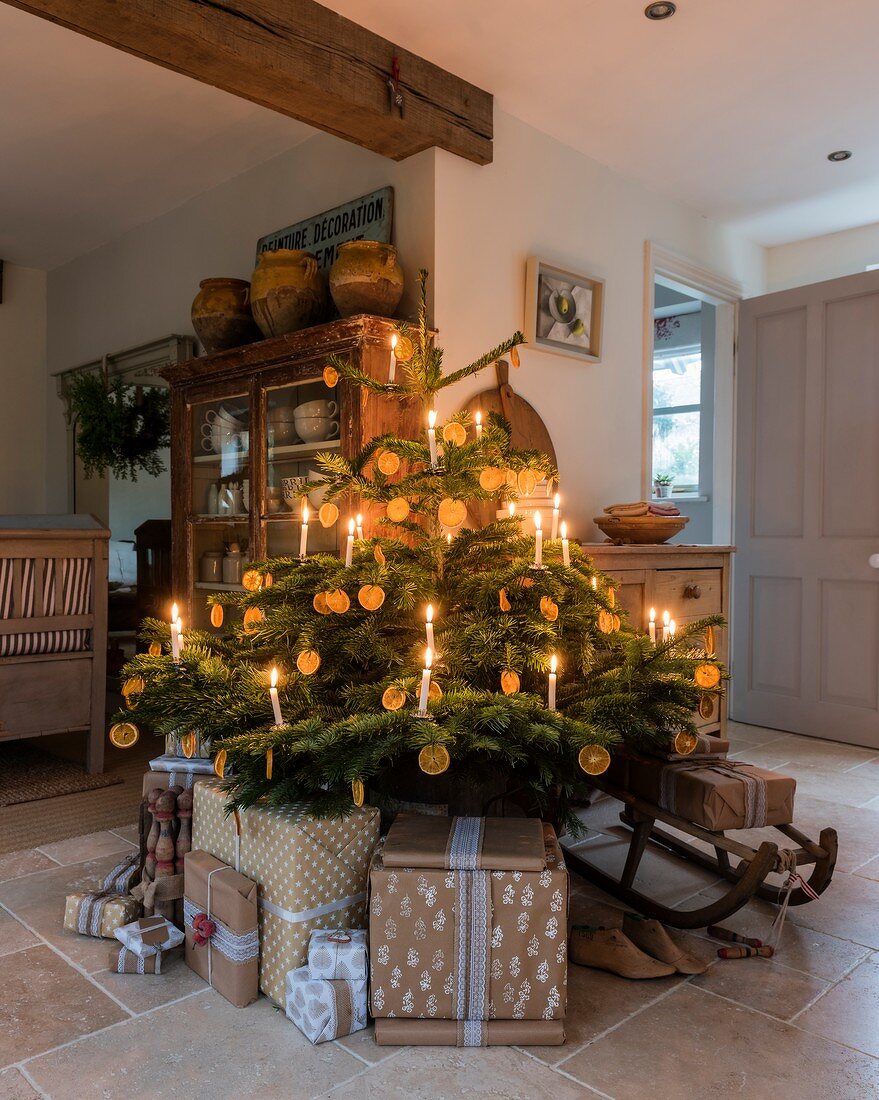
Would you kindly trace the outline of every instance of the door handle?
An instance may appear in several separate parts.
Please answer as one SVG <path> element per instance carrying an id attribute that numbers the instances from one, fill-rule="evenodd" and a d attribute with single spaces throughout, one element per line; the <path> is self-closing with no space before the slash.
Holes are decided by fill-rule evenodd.
<path id="1" fill-rule="evenodd" d="M 697 584 L 684 586 L 683 594 L 683 598 L 698 599 L 701 597 L 701 587 Z"/>

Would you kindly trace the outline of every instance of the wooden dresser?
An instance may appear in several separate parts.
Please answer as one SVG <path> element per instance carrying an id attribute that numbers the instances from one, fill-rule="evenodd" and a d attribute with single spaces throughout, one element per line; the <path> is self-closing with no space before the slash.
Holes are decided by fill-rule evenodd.
<path id="1" fill-rule="evenodd" d="M 663 611 L 667 610 L 678 625 L 719 613 L 729 620 L 731 547 L 688 545 L 618 545 L 604 544 L 583 544 L 582 550 L 592 558 L 596 567 L 618 580 L 617 603 L 627 611 L 630 624 L 637 629 L 647 632 L 650 608 L 655 608 L 659 630 Z M 727 717 L 727 701 L 725 697 L 709 717 L 695 716 L 698 727 L 706 733 L 725 732 Z M 729 632 L 726 626 L 715 631 L 717 657 L 727 666 L 729 661 Z"/>

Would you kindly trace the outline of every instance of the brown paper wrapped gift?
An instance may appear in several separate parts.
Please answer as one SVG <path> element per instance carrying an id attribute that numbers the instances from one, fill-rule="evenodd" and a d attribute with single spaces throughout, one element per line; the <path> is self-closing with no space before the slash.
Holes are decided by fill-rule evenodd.
<path id="1" fill-rule="evenodd" d="M 455 1020 L 382 1018 L 375 1021 L 375 1040 L 378 1045 L 404 1046 L 409 1045 L 454 1046 L 476 1045 L 485 1046 L 510 1045 L 541 1046 L 563 1045 L 565 1041 L 565 1026 L 563 1020 L 491 1020 L 481 1025 L 484 1032 L 481 1042 L 472 1044 L 465 1043 L 464 1022 Z"/>
<path id="2" fill-rule="evenodd" d="M 696 746 L 692 753 L 682 754 L 675 751 L 674 739 L 670 738 L 668 745 L 664 748 L 655 748 L 650 750 L 648 755 L 674 762 L 686 760 L 711 759 L 725 757 L 729 751 L 730 743 L 727 739 L 710 734 L 698 733 Z"/>
<path id="3" fill-rule="evenodd" d="M 792 819 L 796 781 L 791 777 L 737 761 L 685 761 L 669 763 L 632 757 L 628 760 L 626 788 L 629 792 L 658 805 L 667 811 L 712 831 L 750 828 L 791 823 Z"/>
<path id="4" fill-rule="evenodd" d="M 123 974 L 158 975 L 162 973 L 164 963 L 172 956 L 179 953 L 179 948 L 168 951 L 161 951 L 143 958 L 120 944 L 117 948 L 111 948 L 109 955 L 109 969 L 113 972 Z"/>
<path id="5" fill-rule="evenodd" d="M 257 999 L 259 990 L 259 952 L 257 887 L 254 882 L 204 851 L 191 851 L 185 855 L 184 872 L 185 962 L 235 1006 L 244 1007 Z M 197 917 L 204 913 L 216 928 L 206 943 L 199 944 L 195 941 Z"/>
<path id="6" fill-rule="evenodd" d="M 194 788 L 193 847 L 209 851 L 259 884 L 260 964 L 260 989 L 280 1008 L 285 1005 L 285 979 L 288 972 L 306 964 L 310 931 L 332 925 L 345 928 L 366 927 L 366 890 L 369 862 L 379 837 L 379 810 L 367 806 L 339 819 L 316 819 L 308 815 L 305 802 L 270 808 L 257 806 L 240 813 L 240 837 L 237 833 L 235 815 L 225 816 L 226 793 L 218 783 L 197 783 Z"/>
<path id="7" fill-rule="evenodd" d="M 90 893 L 75 893 L 67 896 L 63 923 L 66 930 L 99 938 L 115 938 L 116 929 L 136 919 L 141 910 L 140 902 L 133 897 L 116 892 L 102 890 Z"/>
<path id="8" fill-rule="evenodd" d="M 563 1020 L 566 1007 L 568 875 L 553 828 L 535 820 L 456 818 L 437 823 L 438 819 L 398 815 L 383 849 L 375 854 L 370 874 L 370 940 L 371 1010 L 374 1017 L 460 1021 L 471 1025 L 465 1045 L 480 1045 L 488 1040 L 482 1023 L 495 1020 Z M 516 869 L 503 869 L 503 863 L 512 863 Z M 489 869 L 478 866 L 486 861 L 494 865 Z"/>

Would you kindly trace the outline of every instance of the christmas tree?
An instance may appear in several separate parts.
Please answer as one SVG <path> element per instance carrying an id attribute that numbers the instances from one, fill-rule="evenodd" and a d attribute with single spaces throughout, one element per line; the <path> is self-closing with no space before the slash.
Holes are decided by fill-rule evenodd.
<path id="1" fill-rule="evenodd" d="M 125 699 L 139 721 L 159 735 L 196 731 L 212 744 L 217 772 L 226 776 L 231 805 L 244 808 L 263 798 L 275 805 L 308 798 L 317 815 L 345 813 L 365 796 L 388 803 L 409 798 L 399 776 L 416 758 L 423 772 L 473 784 L 499 781 L 537 809 L 571 825 L 570 802 L 594 775 L 606 769 L 614 744 L 667 750 L 671 736 L 694 732 L 692 714 L 702 695 L 719 693 L 722 673 L 701 643 L 720 618 L 702 619 L 656 645 L 621 622 L 610 579 L 596 571 L 575 543 L 541 536 L 528 518 L 513 513 L 478 527 L 471 516 L 485 506 L 501 510 L 559 474 L 545 455 L 512 449 L 509 424 L 494 414 L 477 427 L 465 411 L 436 426 L 434 404 L 437 393 L 508 357 L 517 365 L 520 332 L 465 368 L 445 374 L 427 321 L 423 272 L 417 325 L 399 324 L 396 377 L 385 384 L 332 356 L 323 374 L 328 386 L 343 380 L 376 393 L 422 403 L 426 432 L 420 439 L 380 436 L 350 459 L 334 451 L 317 456 L 324 480 L 302 490 L 326 489 L 318 519 L 327 526 L 345 521 L 338 506 L 370 508 L 380 534 L 346 540 L 346 560 L 323 553 L 254 563 L 244 576 L 245 591 L 212 594 L 212 621 L 219 626 L 230 608 L 240 614 L 223 635 L 188 631 L 176 661 L 168 651 L 169 625 L 147 619 L 143 633 L 151 648 L 126 666 Z"/>

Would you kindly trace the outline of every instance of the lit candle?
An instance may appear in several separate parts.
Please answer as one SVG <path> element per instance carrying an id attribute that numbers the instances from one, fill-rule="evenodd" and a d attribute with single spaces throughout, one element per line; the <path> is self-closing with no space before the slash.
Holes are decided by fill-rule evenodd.
<path id="1" fill-rule="evenodd" d="M 451 532 L 447 532 L 446 535 L 447 544 L 450 548 L 452 541 L 452 536 Z"/>
<path id="2" fill-rule="evenodd" d="M 350 568 L 352 564 L 355 526 L 355 522 L 353 518 L 349 520 L 349 527 L 346 545 L 345 562 L 345 567 Z"/>
<path id="3" fill-rule="evenodd" d="M 552 540 L 558 539 L 560 504 L 560 496 L 557 492 L 554 497 L 554 505 L 552 515 L 552 523 L 551 536 Z"/>
<path id="4" fill-rule="evenodd" d="M 391 338 L 391 347 L 389 363 L 388 384 L 393 384 L 395 379 L 396 358 L 395 351 L 398 341 L 398 335 L 394 334 Z"/>
<path id="5" fill-rule="evenodd" d="M 425 652 L 425 665 L 422 674 L 419 703 L 419 713 L 424 714 L 427 710 L 427 705 L 429 693 L 431 674 L 431 670 L 433 655 L 431 649 L 427 648 Z"/>
<path id="6" fill-rule="evenodd" d="M 556 673 L 557 665 L 557 658 L 554 653 L 550 659 L 550 670 L 548 682 L 548 709 L 552 710 L 556 710 L 556 691 L 557 677 Z"/>
<path id="7" fill-rule="evenodd" d="M 591 579 L 591 586 L 593 590 L 597 590 L 597 577 L 593 575 Z"/>
<path id="8" fill-rule="evenodd" d="M 436 410 L 430 410 L 428 414 L 428 439 L 431 465 L 433 469 L 436 469 L 438 462 L 435 427 L 437 416 Z"/>
<path id="9" fill-rule="evenodd" d="M 569 541 L 567 535 L 567 527 L 566 522 L 561 522 L 562 557 L 564 566 L 569 568 L 570 564 Z"/>
<path id="10" fill-rule="evenodd" d="M 482 420 L 482 411 L 475 411 L 475 432 L 477 441 L 481 439 L 483 429 Z"/>
<path id="11" fill-rule="evenodd" d="M 276 666 L 271 669 L 270 684 L 270 697 L 274 715 L 275 725 L 280 726 L 284 724 L 282 714 L 280 708 L 277 685 L 278 681 L 278 672 Z"/>
<path id="12" fill-rule="evenodd" d="M 516 502 L 511 500 L 508 504 L 508 515 L 510 519 L 514 518 L 516 510 Z"/>
<path id="13" fill-rule="evenodd" d="M 668 628 L 669 640 L 675 639 L 676 631 L 676 624 L 675 620 L 671 619 Z"/>
<path id="14" fill-rule="evenodd" d="M 356 516 L 356 536 L 358 540 L 363 540 L 364 536 L 363 529 L 363 516 L 359 512 Z"/>
<path id="15" fill-rule="evenodd" d="M 307 501 L 303 499 L 300 541 L 299 556 L 304 559 L 307 555 L 308 522 L 309 512 Z"/>
<path id="16" fill-rule="evenodd" d="M 662 636 L 662 641 L 664 642 L 668 640 L 670 620 L 670 614 L 666 609 L 662 616 L 663 623 Z"/>
<path id="17" fill-rule="evenodd" d="M 182 624 L 178 614 L 178 606 L 175 602 L 172 607 L 171 616 L 170 628 L 171 648 L 172 658 L 175 663 L 179 663 L 180 653 L 180 635 Z"/>
<path id="18" fill-rule="evenodd" d="M 433 609 L 432 604 L 428 604 L 426 610 L 426 638 L 428 647 L 432 652 L 435 648 L 435 643 L 433 621 Z"/>
<path id="19" fill-rule="evenodd" d="M 656 644 L 656 624 L 655 617 L 656 615 L 655 608 L 651 607 L 649 611 L 649 616 L 648 629 L 649 639 L 652 644 Z"/>
<path id="20" fill-rule="evenodd" d="M 535 553 L 534 566 L 540 568 L 542 565 L 542 548 L 543 540 L 541 522 L 541 512 L 538 510 L 534 512 L 535 540 Z"/>

